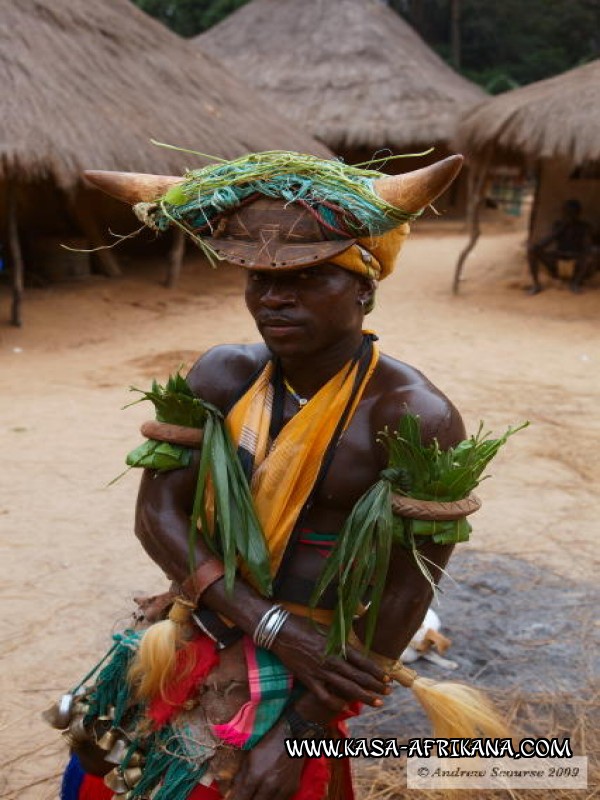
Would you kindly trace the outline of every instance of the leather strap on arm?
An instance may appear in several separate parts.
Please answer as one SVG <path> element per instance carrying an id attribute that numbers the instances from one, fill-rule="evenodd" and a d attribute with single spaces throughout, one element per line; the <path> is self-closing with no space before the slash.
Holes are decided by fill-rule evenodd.
<path id="1" fill-rule="evenodd" d="M 224 576 L 225 572 L 222 562 L 215 558 L 210 558 L 198 567 L 181 585 L 184 594 L 195 603 L 197 603 L 204 591 L 219 579 Z"/>

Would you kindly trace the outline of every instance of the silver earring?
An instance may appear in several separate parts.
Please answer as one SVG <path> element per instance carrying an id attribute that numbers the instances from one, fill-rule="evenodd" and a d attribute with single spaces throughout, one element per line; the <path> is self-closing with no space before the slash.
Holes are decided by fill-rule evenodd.
<path id="1" fill-rule="evenodd" d="M 362 298 L 358 298 L 358 304 L 362 307 L 364 308 L 366 301 Z"/>

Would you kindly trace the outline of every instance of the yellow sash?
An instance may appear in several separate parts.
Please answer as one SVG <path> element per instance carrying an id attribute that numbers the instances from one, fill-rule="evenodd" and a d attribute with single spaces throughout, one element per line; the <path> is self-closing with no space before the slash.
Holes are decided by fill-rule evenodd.
<path id="1" fill-rule="evenodd" d="M 350 361 L 313 396 L 284 427 L 269 448 L 269 429 L 272 411 L 273 389 L 272 383 L 273 363 L 269 362 L 255 382 L 234 406 L 227 417 L 226 424 L 234 442 L 254 455 L 254 471 L 251 488 L 255 506 L 269 549 L 271 574 L 275 575 L 280 565 L 291 533 L 316 481 L 325 453 L 345 409 L 352 396 L 352 403 L 344 425 L 346 429 L 362 397 L 365 388 L 378 362 L 379 355 L 377 347 L 373 345 L 371 357 L 365 374 L 353 397 L 359 362 Z"/>

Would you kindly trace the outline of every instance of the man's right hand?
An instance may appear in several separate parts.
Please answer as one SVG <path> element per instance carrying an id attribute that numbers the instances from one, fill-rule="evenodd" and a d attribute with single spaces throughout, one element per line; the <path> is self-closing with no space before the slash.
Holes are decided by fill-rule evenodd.
<path id="1" fill-rule="evenodd" d="M 357 701 L 373 706 L 379 706 L 384 703 L 378 695 L 388 695 L 391 689 L 383 671 L 357 650 L 348 646 L 346 650 L 346 659 L 334 656 L 325 656 L 326 637 L 309 621 L 297 616 L 290 615 L 278 635 L 272 649 L 275 654 L 302 684 L 321 702 L 334 712 L 340 712 L 340 697 L 348 702 Z"/>

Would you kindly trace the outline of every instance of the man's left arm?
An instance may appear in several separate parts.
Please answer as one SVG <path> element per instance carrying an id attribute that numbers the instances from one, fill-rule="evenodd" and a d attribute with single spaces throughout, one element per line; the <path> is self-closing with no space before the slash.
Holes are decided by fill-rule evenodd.
<path id="1" fill-rule="evenodd" d="M 396 543 L 392 549 L 385 587 L 371 649 L 376 653 L 392 658 L 398 658 L 409 643 L 420 626 L 433 597 L 433 590 L 430 582 L 417 563 L 412 551 Z M 464 423 L 458 411 L 447 398 L 430 385 L 426 384 L 412 394 L 406 404 L 407 410 L 420 417 L 422 442 L 426 445 L 436 440 L 441 448 L 445 450 L 456 445 L 466 437 Z M 451 555 L 454 545 L 445 545 L 428 542 L 418 547 L 433 581 L 437 584 Z M 395 404 L 386 403 L 381 410 L 389 428 L 393 430 L 395 426 L 392 421 Z M 355 627 L 359 640 L 364 641 L 365 627 L 364 620 L 359 620 Z"/>
<path id="2" fill-rule="evenodd" d="M 416 562 L 411 551 L 400 545 L 393 545 L 385 588 L 380 607 L 377 625 L 371 647 L 373 652 L 391 658 L 397 659 L 408 645 L 421 624 L 433 597 L 432 587 Z M 423 557 L 433 580 L 437 584 L 455 545 L 441 545 L 430 542 L 419 547 L 419 552 Z M 365 641 L 365 628 L 363 620 L 359 620 L 354 627 L 359 639 Z"/>

